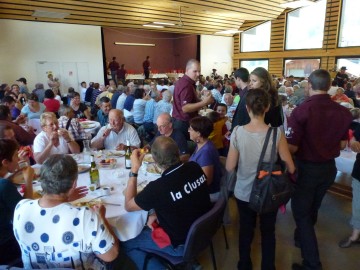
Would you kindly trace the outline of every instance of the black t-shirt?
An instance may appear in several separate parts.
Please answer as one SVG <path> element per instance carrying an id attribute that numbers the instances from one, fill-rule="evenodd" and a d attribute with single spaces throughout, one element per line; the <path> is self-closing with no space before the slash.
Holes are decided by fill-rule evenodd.
<path id="1" fill-rule="evenodd" d="M 78 110 L 75 111 L 74 109 L 75 118 L 86 118 L 85 113 L 84 115 L 84 110 L 85 112 L 88 108 L 85 104 L 81 103 L 80 104 Z"/>
<path id="2" fill-rule="evenodd" d="M 176 129 L 173 129 L 173 131 L 170 136 L 177 144 L 181 155 L 187 154 L 189 152 L 188 150 L 187 141 L 183 134 L 183 133 Z M 159 131 L 158 131 L 153 139 L 149 144 L 151 146 L 157 137 L 162 136 Z"/>
<path id="3" fill-rule="evenodd" d="M 160 225 L 170 237 L 173 246 L 177 246 L 185 243 L 188 231 L 193 222 L 199 217 L 211 209 L 212 206 L 210 201 L 206 178 L 200 166 L 194 162 L 189 162 L 182 164 L 180 163 L 171 167 L 164 171 L 161 177 L 155 181 L 149 183 L 135 198 L 135 203 L 145 210 L 155 209 L 157 216 Z"/>
<path id="4" fill-rule="evenodd" d="M 352 172 L 351 176 L 356 179 L 360 181 L 360 154 L 359 152 L 356 156 L 356 158 Z M 352 122 L 350 126 L 350 129 L 353 130 L 353 134 L 356 141 L 360 141 L 360 123 L 356 122 Z"/>

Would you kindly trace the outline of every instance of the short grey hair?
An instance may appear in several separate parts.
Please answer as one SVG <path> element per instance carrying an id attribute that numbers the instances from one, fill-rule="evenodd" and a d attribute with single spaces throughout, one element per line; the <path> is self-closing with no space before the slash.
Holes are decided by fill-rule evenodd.
<path id="1" fill-rule="evenodd" d="M 308 85 L 308 81 L 306 80 L 301 80 L 303 81 L 299 82 L 299 86 L 302 88 L 306 88 Z"/>
<path id="2" fill-rule="evenodd" d="M 77 179 L 78 175 L 78 170 L 76 161 L 72 157 L 68 155 L 60 154 L 56 154 L 50 156 L 42 165 L 40 172 L 40 178 L 41 186 L 45 194 L 59 194 L 66 193 L 72 188 L 74 183 Z"/>
<path id="3" fill-rule="evenodd" d="M 163 100 L 167 102 L 170 102 L 172 98 L 172 95 L 170 91 L 168 90 L 167 90 L 163 92 L 162 95 Z"/>
<path id="4" fill-rule="evenodd" d="M 172 138 L 164 136 L 161 136 L 157 137 L 152 145 L 151 150 L 152 155 L 155 161 L 162 169 L 166 169 L 173 165 L 174 165 L 180 162 L 180 156 L 179 149 L 176 143 Z"/>

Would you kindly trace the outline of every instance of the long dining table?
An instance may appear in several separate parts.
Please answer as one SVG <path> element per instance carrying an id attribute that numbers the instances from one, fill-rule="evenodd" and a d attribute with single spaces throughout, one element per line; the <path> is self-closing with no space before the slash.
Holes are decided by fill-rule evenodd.
<path id="1" fill-rule="evenodd" d="M 130 170 L 125 168 L 125 158 L 122 156 L 120 157 L 110 156 L 117 160 L 115 168 L 103 168 L 98 165 L 100 180 L 100 187 L 93 191 L 89 190 L 88 194 L 85 197 L 71 203 L 75 205 L 79 203 L 89 202 L 91 200 L 103 204 L 106 208 L 106 217 L 120 241 L 126 241 L 135 237 L 140 234 L 146 222 L 148 213 L 144 211 L 127 212 L 124 207 L 125 198 L 124 194 L 127 184 L 129 172 Z M 140 168 L 138 176 L 138 193 L 151 181 L 155 180 L 160 177 L 160 174 L 146 172 L 147 164 L 144 163 L 142 167 Z M 89 169 L 83 172 L 78 174 L 77 185 L 91 187 Z M 90 165 L 89 160 L 91 159 L 86 154 L 80 153 L 82 154 L 72 154 L 72 155 L 80 167 L 89 167 Z M 98 164 L 101 159 L 110 158 L 105 151 L 101 154 L 95 154 L 95 158 Z M 40 189 L 40 184 L 35 181 L 34 188 L 35 192 Z M 39 169 L 39 164 L 34 167 Z"/>

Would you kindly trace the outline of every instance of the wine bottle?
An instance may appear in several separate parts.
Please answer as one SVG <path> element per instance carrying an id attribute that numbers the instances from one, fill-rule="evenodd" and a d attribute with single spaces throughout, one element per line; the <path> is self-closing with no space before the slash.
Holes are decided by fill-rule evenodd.
<path id="1" fill-rule="evenodd" d="M 126 143 L 127 144 L 125 156 L 125 165 L 126 169 L 131 169 L 131 153 L 132 153 L 129 140 L 127 140 Z"/>
<path id="2" fill-rule="evenodd" d="M 93 155 L 91 155 L 91 161 L 90 178 L 91 184 L 94 184 L 96 187 L 97 189 L 100 185 L 99 172 L 96 166 L 95 160 Z"/>

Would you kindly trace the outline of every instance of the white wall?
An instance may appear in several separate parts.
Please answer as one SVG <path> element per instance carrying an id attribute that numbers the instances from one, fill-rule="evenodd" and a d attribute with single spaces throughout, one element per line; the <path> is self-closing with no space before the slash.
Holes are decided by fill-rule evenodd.
<path id="1" fill-rule="evenodd" d="M 11 84 L 21 77 L 25 77 L 28 81 L 28 87 L 30 91 L 34 89 L 34 85 L 39 82 L 47 82 L 46 72 L 48 68 L 39 68 L 43 65 L 51 67 L 55 77 L 59 77 L 62 84 L 62 93 L 67 92 L 67 87 L 72 86 L 77 90 L 79 85 L 72 85 L 77 84 L 82 81 L 91 81 L 104 83 L 103 68 L 103 62 L 101 36 L 101 27 L 69 24 L 35 22 L 11 20 L 0 20 L 1 37 L 0 42 L 0 83 L 6 83 Z M 46 83 L 45 88 L 48 87 Z"/>
<path id="2" fill-rule="evenodd" d="M 226 74 L 230 75 L 232 71 L 233 42 L 233 37 L 216 36 L 206 35 L 201 35 L 201 43 L 200 47 L 201 53 L 201 74 L 206 76 L 211 74 L 213 68 L 217 69 L 217 73 L 222 76 Z"/>

